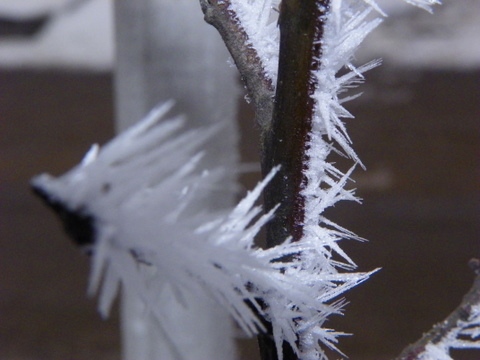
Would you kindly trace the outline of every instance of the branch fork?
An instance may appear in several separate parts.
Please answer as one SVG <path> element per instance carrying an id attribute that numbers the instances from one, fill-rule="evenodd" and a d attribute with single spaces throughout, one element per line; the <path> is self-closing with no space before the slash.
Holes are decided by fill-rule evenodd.
<path id="1" fill-rule="evenodd" d="M 263 128 L 267 126 L 271 119 L 273 111 L 274 85 L 266 75 L 259 57 L 256 50 L 252 47 L 245 31 L 242 27 L 235 12 L 231 8 L 229 0 L 200 0 L 201 7 L 204 14 L 205 21 L 213 26 L 217 29 L 228 49 L 240 73 L 243 82 L 247 90 L 248 96 L 252 101 L 256 112 L 256 122 Z"/>

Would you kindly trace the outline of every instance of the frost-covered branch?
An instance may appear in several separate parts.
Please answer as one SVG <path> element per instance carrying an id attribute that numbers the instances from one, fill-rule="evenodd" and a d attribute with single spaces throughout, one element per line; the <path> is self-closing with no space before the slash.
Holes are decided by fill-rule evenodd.
<path id="1" fill-rule="evenodd" d="M 353 117 L 344 106 L 345 102 L 357 96 L 344 96 L 347 90 L 364 81 L 363 73 L 379 65 L 379 60 L 357 67 L 352 64 L 355 52 L 366 36 L 380 24 L 383 12 L 373 0 L 283 0 L 277 4 L 264 0 L 207 1 L 223 8 L 224 19 L 216 18 L 222 26 L 216 25 L 231 50 L 232 27 L 224 25 L 233 22 L 236 30 L 241 29 L 242 44 L 255 54 L 255 65 L 263 78 L 271 80 L 276 93 L 271 120 L 263 117 L 262 162 L 263 175 L 267 175 L 274 167 L 280 165 L 279 174 L 267 185 L 264 197 L 267 210 L 279 206 L 275 217 L 267 226 L 267 246 L 276 247 L 287 238 L 315 249 L 314 253 L 302 253 L 299 257 L 320 265 L 319 277 L 340 276 L 344 281 L 355 274 L 342 271 L 355 268 L 355 264 L 337 243 L 342 239 L 359 239 L 355 235 L 325 218 L 322 211 L 341 200 L 357 200 L 352 192 L 344 188 L 355 166 L 363 166 L 352 148 L 343 120 Z M 294 341 L 283 335 L 275 338 L 276 354 L 267 348 L 274 346 L 268 336 L 260 337 L 263 360 L 284 357 L 290 359 L 321 359 L 325 356 L 320 344 L 330 346 L 333 342 L 316 336 L 322 328 L 321 324 L 299 318 Z M 328 158 L 332 151 L 341 153 L 353 160 L 352 168 L 346 174 L 335 168 Z M 414 4 L 427 9 L 437 0 L 409 0 Z M 272 27 L 273 10 L 279 11 L 278 26 Z M 272 323 L 272 332 L 278 334 L 278 324 Z M 274 61 L 278 61 L 278 71 L 271 71 Z M 272 56 L 271 50 L 278 47 L 278 56 Z M 250 92 L 255 90 L 248 84 L 250 80 L 246 78 L 246 85 Z M 279 347 L 282 340 L 290 345 Z M 266 46 L 276 41 L 278 46 Z M 231 51 L 236 63 L 238 56 Z"/>
<path id="2" fill-rule="evenodd" d="M 323 45 L 322 37 L 324 30 L 325 15 L 329 8 L 329 0 L 319 1 L 285 0 L 282 4 L 279 21 L 280 31 L 280 49 L 279 70 L 272 124 L 264 134 L 262 163 L 264 172 L 268 172 L 272 166 L 281 164 L 280 176 L 272 181 L 266 190 L 265 199 L 267 209 L 278 203 L 281 205 L 274 220 L 268 227 L 267 244 L 271 246 L 287 236 L 292 236 L 297 241 L 301 238 L 303 226 L 304 199 L 299 193 L 302 185 L 306 180 L 304 174 L 305 150 L 310 137 L 315 102 L 311 95 L 315 92 L 316 82 L 312 72 L 318 70 L 319 62 L 312 59 L 320 59 Z"/>
<path id="3" fill-rule="evenodd" d="M 167 298 L 187 310 L 193 299 L 209 299 L 221 305 L 249 335 L 260 335 L 262 358 L 266 360 L 326 360 L 325 348 L 337 350 L 338 338 L 346 334 L 325 327 L 330 315 L 342 314 L 344 292 L 367 279 L 372 273 L 353 272 L 357 264 L 340 248 L 339 241 L 346 239 L 361 240 L 358 236 L 324 217 L 324 210 L 342 200 L 359 201 L 346 186 L 355 167 L 362 165 L 353 148 L 343 120 L 353 117 L 343 105 L 357 96 L 344 93 L 364 81 L 363 73 L 379 65 L 379 60 L 359 66 L 353 65 L 355 51 L 367 35 L 381 23 L 382 10 L 371 0 L 200 0 L 206 20 L 219 30 L 240 72 L 256 111 L 257 120 L 262 127 L 262 168 L 264 179 L 233 208 L 211 210 L 206 204 L 213 193 L 220 190 L 235 169 L 228 166 L 207 166 L 202 161 L 205 145 L 218 130 L 218 126 L 182 131 L 182 119 L 161 120 L 172 105 L 158 107 L 143 121 L 120 135 L 102 148 L 93 147 L 81 164 L 59 178 L 43 175 L 33 179 L 34 188 L 66 222 L 67 229 L 80 244 L 89 246 L 92 252 L 91 292 L 100 291 L 100 310 L 106 315 L 120 287 L 136 295 L 156 322 L 176 358 L 182 358 L 183 348 L 169 332 L 169 323 L 174 322 L 162 305 Z M 444 322 L 418 343 L 407 349 L 398 360 L 432 360 L 449 359 L 448 350 L 455 347 L 478 346 L 478 341 L 470 342 L 465 338 L 478 339 L 480 318 L 479 276 L 460 307 Z M 333 151 L 352 160 L 351 170 L 343 172 L 336 168 L 329 157 Z M 262 227 L 267 227 L 267 249 L 258 248 L 254 239 Z M 408 0 L 427 10 L 437 0 Z M 266 212 L 254 204 L 264 190 Z"/>
<path id="4" fill-rule="evenodd" d="M 471 259 L 470 264 L 476 275 L 474 282 L 470 290 L 464 297 L 460 305 L 443 321 L 437 324 L 419 340 L 415 343 L 408 346 L 396 360 L 453 360 L 450 355 L 450 350 L 455 349 L 480 349 L 480 261 L 476 259 Z"/>
<path id="5" fill-rule="evenodd" d="M 337 337 L 343 335 L 322 326 L 331 314 L 340 314 L 343 302 L 337 299 L 340 294 L 368 278 L 369 273 L 341 274 L 325 270 L 332 266 L 328 259 L 318 259 L 318 245 L 285 240 L 276 246 L 263 250 L 254 244 L 255 235 L 273 217 L 276 207 L 260 217 L 261 208 L 254 205 L 264 188 L 280 169 L 275 168 L 234 208 L 215 212 L 205 208 L 204 204 L 210 193 L 221 189 L 228 169 L 216 168 L 205 171 L 200 168 L 203 146 L 219 129 L 215 127 L 181 131 L 183 119 L 161 120 L 171 105 L 167 104 L 152 111 L 149 116 L 102 147 L 94 146 L 79 165 L 58 178 L 45 174 L 34 177 L 33 188 L 62 216 L 68 214 L 67 225 L 74 219 L 89 219 L 79 224 L 88 228 L 89 238 L 80 242 L 89 246 L 92 257 L 91 293 L 101 287 L 99 306 L 102 314 L 107 315 L 120 287 L 141 299 L 149 315 L 155 319 L 173 354 L 181 354 L 186 351 L 170 331 L 172 320 L 163 302 L 172 298 L 187 310 L 199 299 L 210 298 L 225 308 L 248 335 L 255 335 L 266 330 L 264 320 L 272 324 L 272 334 L 278 358 L 282 358 L 282 343 L 287 342 L 296 355 L 306 354 L 305 343 L 297 341 L 305 335 L 334 349 Z M 84 228 L 69 229 L 73 237 Z"/>
<path id="6" fill-rule="evenodd" d="M 218 30 L 230 53 L 239 71 L 248 93 L 247 97 L 251 99 L 255 107 L 257 123 L 262 126 L 269 123 L 272 115 L 275 80 L 272 76 L 272 72 L 276 72 L 275 56 L 278 56 L 275 46 L 275 39 L 268 40 L 262 36 L 266 34 L 262 32 L 255 32 L 255 25 L 261 28 L 273 26 L 269 17 L 272 0 L 266 0 L 256 1 L 253 5 L 247 2 L 241 3 L 239 8 L 229 0 L 200 0 L 201 6 L 205 16 L 205 20 Z M 255 34 L 260 42 L 267 42 L 272 49 L 266 54 L 259 53 L 259 48 L 264 50 L 265 46 L 254 46 Z M 245 25 L 248 21 L 257 23 L 249 28 Z M 249 6 L 253 12 L 245 11 Z M 269 61 L 264 60 L 267 56 L 271 56 Z M 254 33 L 246 33 L 253 28 Z M 274 29 L 270 32 L 276 34 Z"/>
<path id="7" fill-rule="evenodd" d="M 265 200 L 267 209 L 277 203 L 281 204 L 274 219 L 267 226 L 267 245 L 274 246 L 286 236 L 292 236 L 295 241 L 316 247 L 316 256 L 311 261 L 326 262 L 320 276 L 336 275 L 346 278 L 355 275 L 341 270 L 355 268 L 355 263 L 337 246 L 340 239 L 357 238 L 357 236 L 324 218 L 322 214 L 325 209 L 341 200 L 357 200 L 352 192 L 343 189 L 354 167 L 344 175 L 326 160 L 332 150 L 344 152 L 358 164 L 358 159 L 349 145 L 350 141 L 340 118 L 351 117 L 341 104 L 349 98 L 340 99 L 339 94 L 362 80 L 361 73 L 375 66 L 375 62 L 357 69 L 350 64 L 354 52 L 366 35 L 378 25 L 379 19 L 365 20 L 371 9 L 367 4 L 350 1 L 315 1 L 283 0 L 279 19 L 280 33 L 280 52 L 278 78 L 272 124 L 264 134 L 263 170 L 266 174 L 273 165 L 281 164 L 280 176 L 273 179 L 266 189 Z M 319 345 L 324 341 L 314 336 L 318 325 L 310 323 L 304 333 L 298 332 L 301 353 L 295 354 L 299 359 L 317 359 L 325 356 Z M 344 67 L 350 67 L 350 73 L 337 77 L 337 73 Z M 332 259 L 337 256 L 343 261 Z M 297 359 L 293 355 L 288 359 Z"/>

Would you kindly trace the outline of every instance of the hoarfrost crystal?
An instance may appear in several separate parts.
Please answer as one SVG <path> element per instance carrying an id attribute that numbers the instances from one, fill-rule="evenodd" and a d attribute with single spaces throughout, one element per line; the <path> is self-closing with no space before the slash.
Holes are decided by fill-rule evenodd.
<path id="1" fill-rule="evenodd" d="M 277 81 L 278 69 L 280 35 L 277 21 L 281 6 L 281 0 L 227 0 L 225 2 L 233 13 L 238 22 L 238 24 L 247 36 L 247 42 L 256 53 L 260 61 L 266 77 L 271 83 L 275 87 Z M 386 15 L 375 0 L 331 0 L 332 13 L 337 17 L 336 25 L 341 27 L 336 29 L 343 32 L 344 35 L 349 35 L 358 36 L 357 41 L 357 45 L 353 47 L 350 45 L 350 50 L 355 50 L 363 39 L 373 28 L 368 29 L 368 26 L 362 31 L 349 32 L 348 26 L 358 26 L 353 23 L 360 20 L 366 13 L 357 13 L 364 3 L 364 8 L 367 13 L 371 10 L 375 11 L 379 14 L 385 16 Z M 440 4 L 440 0 L 403 0 L 407 2 L 431 12 L 431 6 Z M 340 19 L 345 16 L 351 16 L 352 23 L 349 24 Z M 374 27 L 378 24 L 378 19 L 368 23 L 363 24 Z M 347 13 L 352 10 L 352 14 Z M 348 53 L 343 55 L 348 57 Z"/>
<path id="2" fill-rule="evenodd" d="M 286 340 L 300 353 L 295 346 L 298 334 L 313 329 L 312 338 L 333 345 L 337 334 L 321 327 L 328 315 L 339 312 L 340 302 L 329 303 L 342 292 L 366 279 L 368 274 L 325 274 L 323 269 L 330 264 L 316 262 L 317 247 L 307 243 L 292 243 L 288 239 L 281 245 L 268 249 L 255 247 L 254 238 L 262 226 L 273 216 L 275 209 L 259 217 L 262 208 L 254 205 L 263 189 L 276 172 L 277 167 L 234 208 L 214 212 L 203 209 L 202 200 L 208 192 L 220 188 L 226 169 L 200 170 L 199 166 L 202 158 L 201 145 L 219 130 L 214 128 L 200 129 L 179 133 L 182 123 L 182 118 L 160 121 L 171 105 L 167 104 L 156 109 L 143 121 L 120 135 L 102 148 L 92 147 L 80 164 L 58 179 L 44 174 L 35 178 L 32 185 L 53 203 L 62 205 L 69 213 L 89 217 L 93 229 L 91 242 L 92 264 L 90 291 L 94 292 L 101 286 L 99 305 L 102 314 L 107 315 L 121 284 L 125 290 L 135 292 L 144 302 L 161 327 L 167 320 L 160 300 L 165 292 L 172 292 L 179 303 L 187 305 L 189 296 L 209 296 L 225 307 L 246 333 L 252 335 L 265 330 L 261 318 L 265 318 L 272 323 L 279 354 L 281 354 L 281 341 Z M 168 337 L 168 327 L 162 330 Z"/>
<path id="3" fill-rule="evenodd" d="M 342 105 L 356 96 L 342 97 L 343 92 L 363 82 L 363 73 L 380 64 L 377 60 L 356 68 L 352 63 L 355 51 L 367 35 L 380 24 L 383 12 L 373 0 L 332 0 L 326 16 L 321 59 L 315 59 L 321 66 L 311 74 L 316 86 L 313 96 L 314 112 L 305 165 L 305 181 L 300 193 L 305 201 L 303 235 L 297 243 L 284 238 L 277 247 L 262 249 L 254 245 L 254 238 L 262 227 L 274 216 L 275 208 L 263 215 L 255 203 L 263 189 L 279 169 L 275 168 L 234 209 L 205 209 L 205 199 L 223 188 L 225 175 L 234 169 L 203 169 L 201 148 L 220 128 L 212 127 L 181 132 L 182 118 L 161 121 L 172 105 L 166 104 L 156 109 L 144 120 L 101 148 L 93 146 L 80 165 L 57 179 L 45 174 L 33 179 L 34 188 L 68 221 L 68 228 L 81 244 L 89 243 L 93 250 L 90 292 L 94 292 L 101 287 L 100 310 L 107 315 L 121 283 L 125 290 L 137 293 L 161 327 L 167 321 L 160 300 L 165 292 L 171 292 L 176 300 L 187 307 L 189 296 L 208 296 L 223 306 L 249 335 L 264 331 L 263 318 L 271 323 L 279 359 L 283 358 L 282 343 L 286 340 L 301 360 L 324 360 L 326 356 L 322 345 L 335 350 L 338 337 L 345 334 L 323 327 L 326 320 L 331 314 L 341 314 L 344 303 L 338 296 L 368 278 L 371 273 L 345 272 L 357 266 L 338 244 L 341 239 L 359 239 L 356 235 L 324 217 L 322 211 L 341 200 L 358 201 L 353 191 L 344 189 L 355 166 L 362 164 L 353 150 L 342 119 L 353 117 Z M 232 0 L 226 2 L 261 63 L 267 79 L 275 86 L 277 79 L 279 32 L 276 21 L 280 2 L 273 0 Z M 331 151 L 344 153 L 354 161 L 352 168 L 344 174 L 326 160 Z M 478 337 L 478 312 L 468 325 L 460 324 L 452 347 L 464 346 L 458 335 Z M 407 0 L 428 10 L 437 0 Z M 440 343 L 427 350 L 425 358 L 439 351 Z M 81 237 L 75 234 L 74 226 L 86 228 Z M 348 73 L 339 76 L 339 71 L 346 68 Z"/>
<path id="4" fill-rule="evenodd" d="M 321 42 L 322 52 L 321 58 L 315 60 L 320 64 L 320 68 L 312 73 L 316 88 L 312 98 L 315 104 L 311 131 L 307 148 L 304 174 L 306 179 L 300 193 L 305 201 L 303 235 L 297 244 L 309 249 L 298 253 L 296 257 L 303 274 L 317 271 L 317 279 L 335 278 L 344 284 L 332 291 L 335 295 L 329 296 L 328 286 L 318 291 L 324 296 L 323 306 L 330 309 L 323 313 L 318 306 L 309 316 L 297 316 L 296 325 L 289 331 L 284 330 L 289 328 L 276 318 L 268 318 L 272 323 L 274 336 L 279 357 L 282 357 L 282 342 L 287 341 L 302 360 L 327 358 L 320 344 L 333 348 L 340 333 L 324 330 L 321 325 L 329 314 L 340 312 L 341 302 L 328 303 L 335 297 L 355 284 L 359 274 L 339 272 L 340 269 L 353 269 L 356 265 L 337 243 L 342 239 L 348 238 L 359 239 L 354 234 L 323 217 L 322 213 L 328 207 L 341 200 L 357 200 L 352 191 L 344 189 L 355 166 L 361 162 L 351 147 L 351 142 L 341 118 L 353 118 L 342 104 L 356 96 L 341 97 L 345 91 L 363 82 L 363 73 L 379 65 L 381 61 L 377 60 L 356 68 L 352 63 L 355 52 L 367 35 L 381 23 L 380 15 L 385 15 L 374 0 L 331 0 L 326 15 L 324 33 Z M 248 36 L 248 41 L 259 57 L 268 79 L 275 85 L 277 77 L 279 30 L 274 21 L 276 8 L 281 5 L 265 0 L 230 0 L 229 8 L 239 20 L 239 24 Z M 326 160 L 331 151 L 343 152 L 356 163 L 345 175 Z M 429 10 L 431 5 L 439 3 L 435 0 L 406 0 L 411 3 Z M 341 70 L 346 68 L 350 70 L 345 75 L 338 75 Z M 335 260 L 336 256 L 342 260 Z"/>
<path id="5" fill-rule="evenodd" d="M 471 305 L 469 318 L 465 320 L 458 320 L 455 327 L 454 327 L 440 338 L 430 343 L 425 346 L 425 351 L 419 355 L 419 360 L 454 360 L 450 355 L 450 350 L 457 349 L 480 349 L 480 303 L 476 303 Z"/>
<path id="6" fill-rule="evenodd" d="M 282 0 L 231 0 L 229 3 L 229 9 L 234 12 L 240 25 L 247 35 L 249 45 L 256 51 L 266 76 L 275 87 L 278 69 L 279 43 L 279 32 L 277 24 L 279 7 Z"/>

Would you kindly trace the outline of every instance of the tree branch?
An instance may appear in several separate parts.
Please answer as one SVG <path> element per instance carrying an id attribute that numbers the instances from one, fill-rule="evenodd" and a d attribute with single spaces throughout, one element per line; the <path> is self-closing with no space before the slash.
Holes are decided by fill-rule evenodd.
<path id="1" fill-rule="evenodd" d="M 256 122 L 263 128 L 267 127 L 271 120 L 273 109 L 274 85 L 266 75 L 261 62 L 255 49 L 249 44 L 248 37 L 245 31 L 242 27 L 234 11 L 230 9 L 230 0 L 200 0 L 201 7 L 204 14 L 205 21 L 213 26 L 217 29 L 226 45 L 239 71 L 248 93 L 248 95 L 252 100 L 256 114 Z"/>
<path id="2" fill-rule="evenodd" d="M 314 102 L 312 95 L 316 87 L 316 81 L 312 73 L 319 68 L 322 49 L 322 42 L 325 14 L 328 10 L 329 0 L 283 0 L 279 19 L 280 33 L 280 46 L 279 69 L 272 125 L 268 132 L 264 132 L 262 166 L 264 175 L 268 173 L 273 166 L 281 165 L 280 171 L 265 189 L 265 203 L 267 211 L 277 204 L 281 204 L 274 218 L 267 228 L 267 246 L 278 245 L 291 235 L 295 241 L 301 238 L 303 231 L 304 209 L 304 198 L 298 193 L 306 180 L 304 173 L 308 159 L 306 153 L 312 125 Z"/>
<path id="3" fill-rule="evenodd" d="M 319 68 L 322 51 L 322 41 L 325 16 L 329 6 L 329 0 L 283 0 L 281 4 L 279 23 L 280 29 L 280 47 L 278 80 L 276 86 L 266 76 L 260 59 L 255 49 L 250 45 L 248 37 L 231 7 L 231 0 L 200 0 L 206 21 L 217 28 L 236 64 L 255 107 L 257 121 L 263 128 L 263 139 L 262 170 L 265 177 L 274 166 L 281 165 L 280 173 L 276 175 L 265 190 L 264 195 L 266 211 L 281 203 L 275 217 L 267 226 L 267 246 L 271 247 L 281 243 L 291 236 L 298 241 L 302 235 L 304 212 L 304 199 L 299 193 L 306 179 L 303 173 L 306 168 L 308 144 L 315 102 L 312 97 L 317 84 L 312 72 Z M 272 336 L 272 332 L 268 332 L 259 336 L 262 360 L 275 360 L 278 356 Z M 283 343 L 283 359 L 288 360 L 298 359 L 289 345 Z M 273 103 L 273 92 L 276 88 L 275 101 Z"/>
<path id="4" fill-rule="evenodd" d="M 428 344 L 437 344 L 445 339 L 449 333 L 459 326 L 459 322 L 467 322 L 472 314 L 472 306 L 480 304 L 480 261 L 477 259 L 472 259 L 469 264 L 476 274 L 472 287 L 463 298 L 461 304 L 443 321 L 437 324 L 418 341 L 406 347 L 402 352 L 395 360 L 420 360 L 421 354 L 425 351 Z"/>
<path id="5" fill-rule="evenodd" d="M 303 174 L 308 159 L 305 154 L 311 129 L 314 103 L 312 96 L 317 83 L 312 73 L 319 68 L 322 49 L 322 42 L 325 14 L 328 10 L 330 0 L 282 0 L 279 20 L 280 34 L 279 72 L 276 87 L 265 74 L 261 61 L 256 51 L 249 42 L 248 36 L 231 7 L 231 0 L 199 0 L 205 17 L 205 21 L 217 28 L 236 64 L 255 107 L 257 121 L 263 128 L 263 148 L 262 171 L 265 176 L 274 166 L 281 165 L 281 170 L 268 186 L 264 195 L 267 211 L 278 204 L 282 204 L 267 231 L 267 246 L 278 245 L 290 236 L 298 240 L 302 235 L 304 198 L 299 194 L 302 185 L 306 180 Z M 275 102 L 272 100 L 275 88 Z"/>
<path id="6" fill-rule="evenodd" d="M 328 9 L 329 0 L 283 0 L 279 19 L 280 33 L 280 47 L 278 81 L 277 82 L 272 124 L 263 134 L 262 170 L 265 177 L 274 166 L 281 165 L 279 172 L 271 181 L 263 192 L 266 211 L 280 204 L 275 216 L 267 225 L 267 247 L 272 247 L 281 243 L 290 237 L 299 241 L 303 232 L 304 208 L 304 199 L 300 194 L 301 187 L 306 181 L 304 174 L 307 158 L 306 153 L 309 134 L 311 132 L 314 103 L 312 96 L 316 86 L 316 81 L 312 74 L 320 65 L 318 61 L 322 51 L 321 47 L 325 14 Z M 271 334 L 261 334 L 259 340 L 262 360 L 277 360 L 277 355 Z M 288 360 L 299 359 L 289 345 L 283 342 L 283 359 Z"/>
<path id="7" fill-rule="evenodd" d="M 280 37 L 278 76 L 276 85 L 266 74 L 261 59 L 252 44 L 236 13 L 231 7 L 232 0 L 200 0 L 206 21 L 217 28 L 236 64 L 255 108 L 257 121 L 262 128 L 262 171 L 265 177 L 276 166 L 281 165 L 280 170 L 264 190 L 265 207 L 267 211 L 280 204 L 273 218 L 267 226 L 267 247 L 272 247 L 280 244 L 290 237 L 295 241 L 302 239 L 305 220 L 305 200 L 301 191 L 307 184 L 308 154 L 315 103 L 313 95 L 318 85 L 314 72 L 320 68 L 323 49 L 324 24 L 331 0 L 282 0 L 279 19 Z M 478 261 L 474 265 L 477 276 L 471 289 L 465 296 L 460 306 L 441 323 L 435 326 L 417 342 L 407 347 L 396 360 L 420 360 L 428 345 L 442 344 L 451 333 L 461 334 L 462 325 L 466 323 L 472 315 L 472 306 L 480 303 L 480 265 Z M 268 333 L 258 336 L 262 360 L 277 360 L 279 355 L 276 350 L 270 324 L 264 323 Z M 299 360 L 289 344 L 283 342 L 283 360 Z M 364 36 L 377 25 L 379 21 L 371 21 L 361 35 Z"/>

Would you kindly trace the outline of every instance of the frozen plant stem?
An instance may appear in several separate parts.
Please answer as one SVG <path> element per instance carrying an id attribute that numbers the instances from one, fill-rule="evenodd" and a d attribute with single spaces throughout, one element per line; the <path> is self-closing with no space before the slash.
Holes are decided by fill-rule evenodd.
<path id="1" fill-rule="evenodd" d="M 344 92 L 363 81 L 362 73 L 379 65 L 377 60 L 356 68 L 351 62 L 360 43 L 382 21 L 371 10 L 384 14 L 372 0 L 200 0 L 206 21 L 218 29 L 239 70 L 256 111 L 256 119 L 262 130 L 262 171 L 265 179 L 233 209 L 207 209 L 220 190 L 232 197 L 231 187 L 222 187 L 235 173 L 232 161 L 220 162 L 218 156 L 204 157 L 203 153 L 223 147 L 207 148 L 219 126 L 177 133 L 183 122 L 180 118 L 161 121 L 171 103 L 156 109 L 139 124 L 124 132 L 101 149 L 94 146 L 79 166 L 57 179 L 43 173 L 32 181 L 35 189 L 67 222 L 68 231 L 72 220 L 90 230 L 85 237 L 71 231 L 78 242 L 93 245 L 91 292 L 100 289 L 100 310 L 106 316 L 120 286 L 141 305 L 140 312 L 128 310 L 127 326 L 134 330 L 140 318 L 148 321 L 130 358 L 155 359 L 161 353 L 162 359 L 231 358 L 233 346 L 222 346 L 232 341 L 233 335 L 217 321 L 229 312 L 248 335 L 258 335 L 262 360 L 328 360 L 324 347 L 337 351 L 338 337 L 347 335 L 324 326 L 329 316 L 341 314 L 344 301 L 338 296 L 368 278 L 372 273 L 348 272 L 357 266 L 337 244 L 341 239 L 359 239 L 356 235 L 323 217 L 323 210 L 341 200 L 357 200 L 352 190 L 343 189 L 355 166 L 361 163 L 353 150 L 342 119 L 354 117 L 341 105 L 357 96 L 343 96 Z M 477 278 L 459 308 L 416 343 L 406 348 L 397 360 L 452 360 L 448 351 L 455 348 L 480 348 L 480 261 L 471 262 Z M 204 85 L 217 75 L 220 67 L 215 66 L 212 74 L 202 71 L 195 88 L 189 78 L 189 88 L 204 95 L 200 109 L 216 108 L 223 91 L 204 91 Z M 326 159 L 332 151 L 342 152 L 356 164 L 344 174 Z M 259 229 L 266 226 L 268 249 L 257 248 L 254 241 Z M 218 58 L 207 43 L 190 52 L 196 55 L 205 50 L 205 59 Z M 266 214 L 255 219 L 262 209 L 254 204 L 264 189 Z M 144 52 L 133 51 L 142 65 L 136 68 L 147 75 Z M 406 0 L 427 9 L 438 0 Z M 141 113 L 149 107 L 142 94 L 136 107 Z M 185 336 L 185 330 L 201 324 L 191 340 Z M 143 83 L 149 102 L 156 99 L 148 83 Z M 132 90 L 131 81 L 125 81 L 120 90 Z M 172 0 L 172 8 L 179 8 L 181 0 Z M 138 76 L 139 84 L 154 77 Z M 143 24 L 144 12 L 139 12 L 138 23 Z M 179 321 L 183 313 L 188 322 Z M 180 17 L 190 12 L 182 9 Z M 198 45 L 197 38 L 188 45 Z M 219 303 L 225 311 L 217 312 Z M 134 40 L 120 43 L 137 44 Z M 225 76 L 217 76 L 225 84 Z M 192 68 L 186 63 L 182 70 Z"/>
<path id="2" fill-rule="evenodd" d="M 264 196 L 267 210 L 278 204 L 281 204 L 274 219 L 267 227 L 267 246 L 274 246 L 291 235 L 295 241 L 301 239 L 304 213 L 304 199 L 300 194 L 300 190 L 306 179 L 303 172 L 307 158 L 306 151 L 312 126 L 314 103 L 312 96 L 315 90 L 316 80 L 312 75 L 312 71 L 318 70 L 320 57 L 322 49 L 321 44 L 325 14 L 328 8 L 328 0 L 283 0 L 279 19 L 280 33 L 280 46 L 279 69 L 272 123 L 263 135 L 263 148 L 262 171 L 265 176 L 273 166 L 281 165 L 280 172 L 267 187 Z"/>
<path id="3" fill-rule="evenodd" d="M 244 30 L 239 25 L 238 20 L 233 12 L 229 8 L 230 4 L 230 0 L 200 0 L 201 5 L 205 21 L 213 26 L 217 29 L 233 58 L 248 92 L 248 96 L 252 99 L 256 114 L 256 119 L 259 124 L 267 124 L 271 119 L 273 108 L 274 86 L 271 80 L 266 76 L 260 60 L 256 51 L 253 47 L 249 46 L 248 37 Z"/>
<path id="4" fill-rule="evenodd" d="M 428 354 L 430 346 L 440 346 L 442 352 L 446 350 L 448 352 L 450 348 L 480 348 L 479 343 L 475 346 L 474 342 L 461 342 L 463 346 L 455 346 L 455 342 L 461 337 L 466 335 L 461 332 L 466 329 L 480 326 L 473 321 L 472 317 L 476 311 L 480 308 L 480 261 L 477 259 L 472 259 L 469 264 L 476 274 L 473 284 L 468 292 L 463 298 L 461 304 L 443 321 L 435 325 L 416 342 L 406 347 L 402 352 L 395 360 L 431 360 L 433 356 Z M 476 314 L 477 321 L 479 321 L 480 314 Z M 471 336 L 474 341 L 476 336 Z M 480 332 L 479 328 L 476 332 Z"/>
<path id="5" fill-rule="evenodd" d="M 312 119 L 314 111 L 314 101 L 312 97 L 316 84 L 311 72 L 319 69 L 319 62 L 313 59 L 320 59 L 322 50 L 321 44 L 326 11 L 328 10 L 329 0 L 282 0 L 279 18 L 280 36 L 279 66 L 273 114 L 271 123 L 262 134 L 262 172 L 264 176 L 276 165 L 281 165 L 279 173 L 267 186 L 264 192 L 265 209 L 268 210 L 279 204 L 276 215 L 267 225 L 266 245 L 271 248 L 290 236 L 296 241 L 302 237 L 304 217 L 304 197 L 299 193 L 306 180 L 304 171 L 307 159 L 306 149 L 312 127 Z M 277 359 L 274 345 L 270 335 L 259 335 L 259 344 L 263 360 Z M 299 359 L 291 349 L 288 344 L 283 343 L 284 360 Z"/>
<path id="6" fill-rule="evenodd" d="M 323 30 L 330 1 L 306 0 L 282 0 L 279 12 L 280 43 L 278 73 L 274 98 L 272 82 L 266 75 L 262 64 L 254 47 L 249 45 L 247 35 L 240 26 L 235 13 L 231 10 L 229 1 L 201 0 L 202 7 L 206 21 L 217 28 L 226 44 L 240 72 L 256 111 L 257 122 L 262 126 L 262 172 L 265 177 L 276 165 L 281 165 L 279 172 L 266 187 L 264 194 L 265 205 L 267 211 L 280 204 L 275 217 L 267 226 L 267 246 L 272 247 L 278 245 L 291 236 L 295 242 L 301 238 L 304 219 L 304 199 L 300 192 L 306 181 L 304 171 L 308 159 L 306 154 L 314 111 L 314 101 L 313 96 L 316 86 L 316 78 L 311 74 L 320 67 Z M 263 360 L 276 360 L 278 355 L 271 334 L 268 333 L 258 336 Z M 298 359 L 290 347 L 284 342 L 283 351 L 284 360 Z"/>

